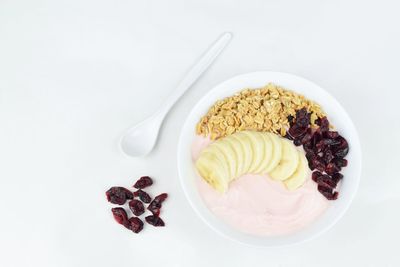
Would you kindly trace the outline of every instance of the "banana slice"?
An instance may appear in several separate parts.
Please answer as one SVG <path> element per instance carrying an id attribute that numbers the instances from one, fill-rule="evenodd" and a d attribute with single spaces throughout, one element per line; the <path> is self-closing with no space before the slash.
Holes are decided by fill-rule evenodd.
<path id="1" fill-rule="evenodd" d="M 256 169 L 254 172 L 255 174 L 266 173 L 269 168 L 271 164 L 271 160 L 273 155 L 274 149 L 273 143 L 272 143 L 270 135 L 265 133 L 259 133 L 259 135 L 262 139 L 262 144 L 259 145 L 263 148 L 263 157 L 260 164 Z"/>
<path id="2" fill-rule="evenodd" d="M 307 161 L 306 158 L 303 153 L 299 151 L 298 153 L 299 155 L 299 163 L 297 168 L 295 172 L 288 179 L 283 182 L 289 191 L 290 190 L 294 190 L 302 186 L 305 182 L 309 174 Z"/>
<path id="3" fill-rule="evenodd" d="M 222 139 L 217 140 L 216 142 L 222 141 L 222 140 L 226 142 L 230 145 L 231 149 L 233 150 L 236 157 L 236 161 L 232 164 L 236 165 L 235 168 L 235 172 L 233 176 L 232 174 L 232 180 L 242 175 L 244 168 L 243 161 L 244 163 L 244 158 L 245 154 L 243 153 L 244 149 L 239 141 L 239 140 L 232 135 L 225 137 Z"/>
<path id="4" fill-rule="evenodd" d="M 209 152 L 201 152 L 199 157 L 195 164 L 196 168 L 205 181 L 218 191 L 222 193 L 226 192 L 228 188 L 229 183 L 230 179 L 229 180 L 228 172 L 221 163 L 219 159 L 215 155 L 215 153 Z"/>
<path id="5" fill-rule="evenodd" d="M 276 180 L 280 180 L 283 181 L 290 177 L 296 170 L 297 166 L 299 162 L 299 154 L 297 150 L 293 144 L 288 140 L 282 138 L 280 139 L 282 146 L 282 156 L 280 161 L 278 165 L 270 172 L 269 173 L 270 177 Z"/>
<path id="6" fill-rule="evenodd" d="M 226 169 L 228 173 L 227 174 L 229 178 L 231 176 L 230 169 L 230 161 L 227 160 L 229 160 L 225 154 L 220 148 L 221 145 L 220 142 L 215 142 L 211 144 L 202 151 L 202 153 L 209 154 L 210 154 L 209 157 L 215 157 L 219 163 L 220 164 L 219 166 L 224 168 Z"/>
<path id="7" fill-rule="evenodd" d="M 247 136 L 252 152 L 252 160 L 249 168 L 248 173 L 257 173 L 256 170 L 258 170 L 262 164 L 265 159 L 264 146 L 264 140 L 263 135 L 258 132 L 252 131 L 244 131 L 243 134 Z"/>
<path id="8" fill-rule="evenodd" d="M 265 165 L 263 171 L 262 169 L 262 174 L 266 174 L 271 172 L 275 167 L 277 167 L 282 157 L 282 150 L 283 148 L 282 143 L 280 139 L 277 135 L 269 133 L 264 134 L 270 139 L 271 146 L 270 150 L 272 151 L 272 154 L 268 163 L 268 164 Z M 267 145 L 266 148 L 267 150 Z"/>
<path id="9" fill-rule="evenodd" d="M 247 136 L 247 135 L 242 132 L 239 132 L 232 135 L 231 136 L 231 137 L 240 144 L 242 154 L 243 152 L 242 161 L 237 163 L 240 167 L 240 172 L 238 172 L 237 177 L 238 177 L 246 173 L 248 173 L 250 167 L 253 159 L 253 155 L 250 143 L 250 141 Z"/>
<path id="10" fill-rule="evenodd" d="M 226 167 L 228 171 L 228 175 L 231 179 L 229 180 L 233 180 L 234 177 L 235 179 L 236 171 L 236 165 L 237 160 L 236 158 L 236 154 L 232 147 L 228 142 L 227 140 L 223 139 L 219 142 L 215 142 L 205 149 L 205 150 L 209 148 L 212 150 L 215 149 L 218 151 L 215 151 L 216 156 L 220 159 L 220 163 L 222 160 L 222 164 L 226 165 Z"/>
<path id="11" fill-rule="evenodd" d="M 237 151 L 235 150 L 234 145 L 235 144 L 232 139 L 229 138 L 225 140 L 221 140 L 225 147 L 225 152 L 230 154 L 226 156 L 231 160 L 230 164 L 231 172 L 231 180 L 232 180 L 238 177 L 237 175 L 238 171 L 238 164 L 237 164 L 239 156 Z"/>
<path id="12" fill-rule="evenodd" d="M 237 149 L 238 146 L 240 149 L 240 144 L 239 144 L 231 137 L 229 136 L 222 139 L 221 138 L 221 142 L 225 142 L 227 146 L 229 146 L 231 150 L 233 155 L 232 156 L 235 160 L 232 164 L 234 169 L 233 176 L 232 174 L 231 180 L 233 180 L 238 177 L 239 177 L 238 173 L 240 172 L 240 167 L 238 163 L 243 161 L 243 153 L 242 151 Z"/>
<path id="13" fill-rule="evenodd" d="M 268 174 L 273 179 L 283 181 L 289 190 L 296 189 L 304 183 L 308 173 L 308 165 L 303 153 L 298 151 L 290 141 L 280 137 L 276 134 L 251 131 L 243 131 L 217 140 L 202 151 L 195 164 L 200 175 L 214 188 L 220 192 L 225 192 L 228 188 L 231 181 L 246 173 L 261 174 Z"/>

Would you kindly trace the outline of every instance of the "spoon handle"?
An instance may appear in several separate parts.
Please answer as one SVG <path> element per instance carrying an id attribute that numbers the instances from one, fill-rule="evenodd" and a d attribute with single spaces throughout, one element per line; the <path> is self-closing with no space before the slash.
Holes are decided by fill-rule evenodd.
<path id="1" fill-rule="evenodd" d="M 183 79 L 179 84 L 174 92 L 170 95 L 161 109 L 156 113 L 163 116 L 167 114 L 170 109 L 175 103 L 190 87 L 203 73 L 213 62 L 226 46 L 232 38 L 232 33 L 226 32 L 219 37 L 215 42 L 204 54 L 198 61 L 189 71 Z"/>

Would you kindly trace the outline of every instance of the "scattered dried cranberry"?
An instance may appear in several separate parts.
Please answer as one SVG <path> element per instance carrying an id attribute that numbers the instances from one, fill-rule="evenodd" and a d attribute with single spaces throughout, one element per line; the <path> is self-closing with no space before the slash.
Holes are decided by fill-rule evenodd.
<path id="1" fill-rule="evenodd" d="M 133 214 L 137 216 L 139 216 L 145 212 L 144 206 L 142 202 L 138 200 L 134 199 L 129 202 L 129 207 Z"/>
<path id="2" fill-rule="evenodd" d="M 161 226 L 165 226 L 165 224 L 163 220 L 159 217 L 154 215 L 150 215 L 146 217 L 145 218 L 146 222 L 152 225 L 157 227 Z"/>
<path id="3" fill-rule="evenodd" d="M 128 221 L 127 227 L 128 229 L 133 231 L 134 233 L 138 233 L 143 229 L 143 225 L 144 225 L 141 219 L 137 217 L 131 217 Z"/>
<path id="4" fill-rule="evenodd" d="M 113 208 L 111 209 L 114 219 L 120 224 L 124 224 L 128 219 L 127 213 L 126 212 L 123 208 L 117 207 L 118 208 Z"/>
<path id="5" fill-rule="evenodd" d="M 155 226 L 165 226 L 164 221 L 159 216 L 162 203 L 168 196 L 168 194 L 164 193 L 157 196 L 151 201 L 150 195 L 141 189 L 154 184 L 151 178 L 147 176 L 142 176 L 134 185 L 138 190 L 133 193 L 124 187 L 111 187 L 106 193 L 107 199 L 110 203 L 121 205 L 125 204 L 127 199 L 131 199 L 128 204 L 133 214 L 137 216 L 144 214 L 145 210 L 143 203 L 150 203 L 147 209 L 154 214 L 144 218 L 148 223 Z M 111 209 L 114 218 L 117 222 L 135 233 L 139 233 L 143 228 L 143 221 L 138 217 L 134 217 L 128 218 L 126 210 L 121 207 Z M 140 200 L 133 198 L 138 196 Z"/>
<path id="6" fill-rule="evenodd" d="M 168 197 L 168 194 L 166 192 L 155 197 L 153 200 L 149 205 L 147 209 L 153 213 L 153 215 L 159 216 L 158 215 L 160 214 L 160 210 L 162 206 L 162 202 Z"/>
<path id="7" fill-rule="evenodd" d="M 123 205 L 126 201 L 126 199 L 133 199 L 133 193 L 127 189 L 123 187 L 112 187 L 107 191 L 106 192 L 106 196 L 108 201 L 114 204 Z"/>
<path id="8" fill-rule="evenodd" d="M 155 197 L 155 200 L 161 203 L 161 202 L 165 201 L 168 196 L 168 195 L 167 193 L 163 193 Z"/>
<path id="9" fill-rule="evenodd" d="M 152 179 L 148 176 L 142 176 L 142 178 L 141 176 L 137 182 L 136 180 L 136 182 L 133 186 L 133 187 L 138 189 L 142 189 L 149 186 L 153 184 L 153 183 Z"/>
<path id="10" fill-rule="evenodd" d="M 331 189 L 327 187 L 321 186 L 323 185 L 318 185 L 318 191 L 323 195 L 329 200 L 336 200 L 338 196 L 338 192 L 333 192 L 332 189 Z"/>
<path id="11" fill-rule="evenodd" d="M 133 193 L 136 198 L 138 196 L 141 201 L 145 203 L 150 203 L 151 199 L 150 195 L 144 191 L 140 189 L 138 190 Z"/>
<path id="12" fill-rule="evenodd" d="M 151 202 L 147 209 L 153 213 L 154 215 L 159 216 L 161 207 L 162 205 L 159 203 L 154 202 L 154 199 L 153 202 Z"/>

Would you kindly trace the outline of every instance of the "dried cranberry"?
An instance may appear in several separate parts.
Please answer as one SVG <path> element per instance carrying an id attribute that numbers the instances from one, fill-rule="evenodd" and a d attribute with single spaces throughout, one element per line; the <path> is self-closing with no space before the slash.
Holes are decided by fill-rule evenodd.
<path id="1" fill-rule="evenodd" d="M 336 185 L 344 176 L 340 173 L 336 173 L 332 175 L 332 179 L 336 182 Z"/>
<path id="2" fill-rule="evenodd" d="M 152 225 L 157 227 L 161 226 L 165 226 L 165 224 L 163 220 L 159 217 L 154 215 L 150 215 L 145 217 L 146 222 Z"/>
<path id="3" fill-rule="evenodd" d="M 338 172 L 342 169 L 335 164 L 336 163 L 331 162 L 326 165 L 325 172 L 330 175 L 334 175 L 333 174 Z"/>
<path id="4" fill-rule="evenodd" d="M 308 161 L 312 161 L 315 157 L 316 159 L 316 154 L 312 151 L 310 151 L 306 153 L 306 157 Z"/>
<path id="5" fill-rule="evenodd" d="M 107 191 L 106 192 L 106 196 L 108 201 L 114 204 L 123 205 L 126 201 L 126 199 L 132 199 L 133 197 L 133 193 L 127 189 L 123 187 L 112 187 Z"/>
<path id="6" fill-rule="evenodd" d="M 322 172 L 325 170 L 325 164 L 319 157 L 315 157 L 312 161 L 312 166 L 314 166 L 314 168 Z"/>
<path id="7" fill-rule="evenodd" d="M 310 144 L 305 144 L 304 143 L 303 148 L 307 155 L 308 154 L 315 154 L 312 147 L 311 148 Z"/>
<path id="8" fill-rule="evenodd" d="M 317 150 L 318 152 L 323 151 L 329 148 L 333 145 L 338 144 L 338 141 L 337 141 L 333 139 L 323 139 L 319 141 L 316 145 Z"/>
<path id="9" fill-rule="evenodd" d="M 336 200 L 338 196 L 338 192 L 333 192 L 333 190 L 327 187 L 321 186 L 323 185 L 318 185 L 318 191 L 323 195 L 329 200 Z"/>
<path id="10" fill-rule="evenodd" d="M 116 223 L 123 224 L 128 220 L 127 214 L 125 210 L 122 208 L 118 207 L 117 208 L 113 208 L 111 209 L 114 219 L 118 222 Z"/>
<path id="11" fill-rule="evenodd" d="M 288 119 L 290 126 L 285 137 L 293 141 L 296 146 L 302 145 L 305 152 L 309 168 L 313 171 L 312 178 L 318 185 L 318 190 L 328 199 L 336 199 L 339 193 L 332 190 L 338 185 L 337 184 L 344 176 L 338 172 L 342 169 L 340 168 L 347 166 L 347 162 L 344 158 L 347 154 L 349 150 L 347 141 L 336 131 L 330 131 L 329 128 L 330 124 L 327 117 L 318 118 L 315 122 L 318 126 L 315 130 L 310 126 L 311 113 L 307 112 L 306 107 L 296 111 L 296 118 L 289 117 Z"/>
<path id="12" fill-rule="evenodd" d="M 315 132 L 314 132 L 312 140 L 311 139 L 312 143 L 311 141 L 313 147 L 315 147 L 318 142 L 322 139 L 322 136 L 318 130 Z"/>
<path id="13" fill-rule="evenodd" d="M 308 127 L 306 126 L 310 125 L 310 121 L 311 113 L 308 113 L 306 108 L 303 108 L 296 111 L 296 119 L 295 123 L 300 126 L 303 127 Z"/>
<path id="14" fill-rule="evenodd" d="M 291 115 L 290 114 L 287 118 L 288 121 L 290 126 L 292 126 L 294 122 L 294 117 Z"/>
<path id="15" fill-rule="evenodd" d="M 328 150 L 325 151 L 323 157 L 324 160 L 326 164 L 330 163 L 334 158 L 332 151 L 328 149 Z"/>
<path id="16" fill-rule="evenodd" d="M 322 151 L 326 148 L 326 144 L 325 144 L 324 140 L 320 140 L 315 146 L 317 152 L 321 152 Z"/>
<path id="17" fill-rule="evenodd" d="M 153 184 L 153 183 L 152 179 L 148 176 L 143 176 L 139 178 L 133 186 L 133 187 L 138 189 L 142 189 L 149 186 Z"/>
<path id="18" fill-rule="evenodd" d="M 334 153 L 335 157 L 342 158 L 344 158 L 348 153 L 349 152 L 349 148 L 348 147 L 346 148 L 340 149 L 338 150 Z"/>
<path id="19" fill-rule="evenodd" d="M 321 119 L 320 117 L 319 124 L 320 128 L 319 129 L 321 133 L 325 133 L 325 132 L 329 131 L 329 122 L 327 118 L 328 117 L 322 117 Z"/>
<path id="20" fill-rule="evenodd" d="M 168 196 L 168 194 L 164 193 L 155 197 L 151 203 L 149 205 L 147 209 L 153 213 L 154 215 L 158 216 L 160 214 L 160 210 L 162 205 L 162 203 Z"/>
<path id="21" fill-rule="evenodd" d="M 168 196 L 168 195 L 167 193 L 163 193 L 159 195 L 154 198 L 154 202 L 155 201 L 162 203 Z"/>
<path id="22" fill-rule="evenodd" d="M 144 207 L 143 203 L 141 201 L 134 199 L 129 202 L 129 207 L 133 213 L 134 215 L 139 216 L 144 213 L 145 210 Z"/>
<path id="23" fill-rule="evenodd" d="M 328 131 L 324 133 L 324 137 L 327 138 L 334 139 L 338 137 L 339 135 L 337 131 Z"/>
<path id="24" fill-rule="evenodd" d="M 349 162 L 345 159 L 341 158 L 336 158 L 332 161 L 339 167 L 346 167 L 348 163 Z"/>
<path id="25" fill-rule="evenodd" d="M 332 146 L 336 145 L 340 143 L 341 142 L 335 139 L 327 138 L 323 140 L 326 145 Z"/>
<path id="26" fill-rule="evenodd" d="M 287 139 L 292 141 L 293 140 L 294 140 L 292 136 L 290 134 L 286 133 L 287 134 L 283 137 L 287 138 Z"/>
<path id="27" fill-rule="evenodd" d="M 302 137 L 306 132 L 307 131 L 307 127 L 301 127 L 295 124 L 294 126 L 293 124 L 293 126 L 289 128 L 288 132 L 294 139 Z"/>
<path id="28" fill-rule="evenodd" d="M 314 171 L 312 174 L 312 180 L 316 182 L 317 182 L 318 177 L 322 176 L 322 173 L 318 171 Z"/>
<path id="29" fill-rule="evenodd" d="M 131 217 L 128 221 L 128 223 L 126 227 L 131 230 L 135 233 L 139 233 L 143 228 L 143 224 L 144 225 L 141 219 L 137 217 Z"/>
<path id="30" fill-rule="evenodd" d="M 314 167 L 313 162 L 314 161 L 310 160 L 308 162 L 309 169 L 312 171 L 315 170 L 315 165 Z"/>
<path id="31" fill-rule="evenodd" d="M 147 209 L 154 215 L 158 216 L 160 215 L 161 205 L 162 204 L 152 204 L 150 207 L 149 205 Z"/>
<path id="32" fill-rule="evenodd" d="M 316 183 L 317 181 L 317 184 L 322 186 L 327 187 L 331 189 L 333 189 L 335 188 L 337 184 L 330 176 L 326 175 L 322 175 L 318 177 Z"/>
<path id="33" fill-rule="evenodd" d="M 309 116 L 305 116 L 307 117 L 296 118 L 296 125 L 297 125 L 301 127 L 308 127 L 310 123 L 310 120 Z"/>
<path id="34" fill-rule="evenodd" d="M 302 108 L 296 111 L 296 119 L 299 118 L 303 118 L 307 116 L 308 115 L 307 110 L 305 107 Z"/>
<path id="35" fill-rule="evenodd" d="M 339 136 L 335 139 L 338 141 L 338 145 L 335 146 L 337 150 L 344 149 L 349 147 L 347 141 L 344 137 L 340 136 Z"/>
<path id="36" fill-rule="evenodd" d="M 302 145 L 301 138 L 297 138 L 299 139 L 294 139 L 293 144 L 296 146 L 301 146 Z"/>
<path id="37" fill-rule="evenodd" d="M 310 124 L 310 118 L 311 114 L 307 112 L 306 108 L 299 109 L 301 110 L 296 111 L 296 119 L 295 123 L 297 126 L 304 127 L 308 127 Z"/>
<path id="38" fill-rule="evenodd" d="M 140 189 L 135 192 L 134 191 L 134 196 L 136 197 L 138 196 L 141 201 L 145 203 L 150 203 L 151 199 L 150 195 L 144 191 Z"/>
<path id="39" fill-rule="evenodd" d="M 309 142 L 312 138 L 312 136 L 311 129 L 309 128 L 306 133 L 301 139 L 301 144 L 303 144 L 303 145 Z"/>

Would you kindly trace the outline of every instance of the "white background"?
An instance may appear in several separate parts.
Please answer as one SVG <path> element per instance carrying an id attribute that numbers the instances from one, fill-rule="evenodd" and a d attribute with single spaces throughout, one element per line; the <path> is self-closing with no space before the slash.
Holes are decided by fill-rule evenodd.
<path id="1" fill-rule="evenodd" d="M 310 0 L 297 1 L 259 0 L 237 1 L 205 0 L 201 1 L 75 0 L 64 1 L 0 0 L 0 266 L 284 266 L 399 266 L 398 245 L 400 236 L 399 117 L 400 21 L 398 1 L 332 1 Z M 363 173 L 359 191 L 349 211 L 332 230 L 310 242 L 289 248 L 273 249 L 256 249 L 229 241 L 217 235 L 198 218 L 185 200 L 178 181 L 176 166 L 176 147 L 180 128 L 191 107 L 214 85 L 234 75 L 255 70 L 274 70 L 292 73 L 312 80 L 328 91 L 341 102 L 352 118 L 359 132 L 363 151 Z M 150 156 L 142 159 L 125 158 L 116 147 L 121 131 L 152 113 L 172 91 L 187 69 L 220 33 L 227 30 L 234 32 L 234 40 L 210 69 L 173 109 L 166 120 L 156 148 Z M 130 186 L 141 174 L 155 177 L 156 183 L 150 194 L 168 192 L 170 197 L 164 206 L 163 215 L 168 227 L 160 229 L 148 227 L 138 236 L 114 223 L 104 193 L 112 185 Z"/>

